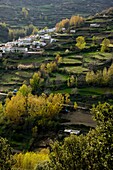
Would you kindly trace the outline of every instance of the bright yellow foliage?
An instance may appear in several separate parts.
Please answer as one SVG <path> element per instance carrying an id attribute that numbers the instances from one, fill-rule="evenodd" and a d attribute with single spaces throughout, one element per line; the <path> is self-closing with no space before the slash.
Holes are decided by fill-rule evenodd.
<path id="1" fill-rule="evenodd" d="M 19 121 L 19 120 L 21 116 L 26 114 L 26 101 L 24 96 L 19 92 L 18 91 L 17 95 L 12 97 L 10 101 L 10 99 L 7 99 L 6 101 L 5 116 L 11 120 L 13 121 L 17 121 L 15 122 Z"/>
<path id="2" fill-rule="evenodd" d="M 80 50 L 81 48 L 81 50 L 85 48 L 86 44 L 85 39 L 83 36 L 78 36 L 76 39 L 76 43 L 77 41 L 76 45 Z"/>
<path id="3" fill-rule="evenodd" d="M 51 94 L 48 96 L 46 96 L 43 92 L 43 94 L 39 96 L 35 95 L 33 95 L 29 93 L 28 96 L 23 96 L 23 95 L 20 91 L 15 95 L 17 96 L 13 96 L 11 99 L 7 99 L 5 105 L 5 116 L 11 120 L 11 121 L 15 122 L 19 122 L 23 116 L 26 117 L 30 116 L 33 117 L 41 116 L 47 118 L 47 117 L 51 119 L 52 118 L 55 116 L 57 116 L 62 109 L 63 105 L 70 102 L 69 96 L 67 93 L 65 96 L 60 93 L 55 94 Z"/>
<path id="4" fill-rule="evenodd" d="M 101 48 L 101 52 L 104 52 L 108 50 L 110 44 L 110 40 L 106 38 L 102 41 Z"/>
<path id="5" fill-rule="evenodd" d="M 74 109 L 76 110 L 78 107 L 78 105 L 75 101 L 74 103 Z"/>
<path id="6" fill-rule="evenodd" d="M 50 94 L 48 97 L 44 94 L 42 94 L 42 95 L 38 97 L 38 96 L 29 95 L 28 98 L 27 102 L 28 106 L 28 113 L 29 115 L 34 117 L 38 115 L 40 115 L 48 117 L 52 117 L 58 114 L 62 108 L 62 106 L 64 102 L 64 96 L 62 94 L 58 93 L 59 94 Z"/>
<path id="7" fill-rule="evenodd" d="M 15 170 L 34 170 L 37 164 L 42 162 L 45 161 L 49 161 L 49 155 L 48 157 L 49 152 L 48 149 L 43 149 L 42 151 L 38 152 L 34 153 L 36 152 L 26 152 L 24 155 L 23 153 L 17 154 L 14 155 L 14 159 L 16 160 L 16 164 L 14 165 L 12 169 Z"/>
<path id="8" fill-rule="evenodd" d="M 45 97 L 41 96 L 37 97 L 38 96 L 29 95 L 28 98 L 27 102 L 28 106 L 28 114 L 33 117 L 37 116 L 38 115 L 43 115 L 44 110 L 46 106 L 46 101 Z"/>

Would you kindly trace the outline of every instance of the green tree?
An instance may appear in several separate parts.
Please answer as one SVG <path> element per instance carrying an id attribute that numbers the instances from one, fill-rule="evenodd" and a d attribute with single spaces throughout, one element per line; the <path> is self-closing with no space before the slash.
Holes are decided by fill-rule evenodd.
<path id="1" fill-rule="evenodd" d="M 92 38 L 92 45 L 95 46 L 97 38 L 98 37 L 94 36 Z"/>
<path id="2" fill-rule="evenodd" d="M 103 75 L 101 70 L 97 70 L 96 74 L 95 75 L 94 83 L 98 84 L 98 85 L 102 84 Z"/>
<path id="3" fill-rule="evenodd" d="M 94 120 L 96 120 L 97 125 L 95 130 L 93 130 L 87 135 L 88 145 L 86 149 L 86 153 L 85 157 L 89 167 L 93 170 L 94 169 L 101 170 L 99 169 L 104 169 L 108 170 L 112 169 L 113 165 L 113 128 L 113 106 L 107 103 L 101 104 L 100 102 L 97 106 L 93 106 L 91 112 L 94 118 Z"/>
<path id="4" fill-rule="evenodd" d="M 103 79 L 103 84 L 107 85 L 110 79 L 110 77 L 109 77 L 107 68 L 105 67 L 103 70 L 103 76 L 102 81 Z"/>
<path id="5" fill-rule="evenodd" d="M 44 161 L 42 162 L 37 164 L 34 170 L 52 170 L 49 165 L 49 161 Z"/>
<path id="6" fill-rule="evenodd" d="M 20 87 L 19 92 L 21 92 L 23 96 L 29 96 L 27 95 L 31 93 L 31 87 L 28 87 L 28 86 L 24 84 Z"/>
<path id="7" fill-rule="evenodd" d="M 108 75 L 109 77 L 113 76 L 113 65 L 112 63 L 108 70 Z"/>
<path id="8" fill-rule="evenodd" d="M 33 91 L 33 92 L 37 92 L 43 84 L 44 83 L 44 79 L 42 78 L 41 77 L 41 72 L 38 71 L 38 73 L 34 73 L 33 77 L 32 78 L 31 80 L 30 78 L 30 84 Z"/>
<path id="9" fill-rule="evenodd" d="M 0 138 L 0 169 L 3 170 L 11 170 L 12 165 L 14 164 L 14 160 L 12 158 L 12 151 L 10 146 L 7 140 L 1 137 Z"/>
<path id="10" fill-rule="evenodd" d="M 106 103 L 102 104 L 100 102 L 97 106 L 93 106 L 91 110 L 94 120 L 96 120 L 97 124 L 96 128 L 92 130 L 85 136 L 79 135 L 81 136 L 72 135 L 69 137 L 65 138 L 63 143 L 55 142 L 52 146 L 52 151 L 50 155 L 50 167 L 54 170 L 76 170 L 74 169 L 81 170 L 98 170 L 102 169 L 107 170 L 111 170 L 113 166 L 113 105 Z"/>
<path id="11" fill-rule="evenodd" d="M 92 72 L 87 72 L 86 77 L 86 82 L 89 84 L 94 82 L 95 80 L 95 75 L 94 71 L 90 71 Z"/>
<path id="12" fill-rule="evenodd" d="M 72 136 L 65 138 L 64 142 L 63 143 L 63 144 L 57 142 L 56 141 L 52 147 L 52 153 L 50 155 L 50 167 L 54 170 L 73 170 L 78 169 L 76 170 L 86 169 L 82 167 L 84 167 L 83 156 L 86 145 L 87 144 L 84 136 L 80 136 L 80 137 L 72 135 Z"/>
<path id="13" fill-rule="evenodd" d="M 71 87 L 75 84 L 75 78 L 72 74 L 71 76 L 68 80 L 67 84 L 70 88 Z"/>
<path id="14" fill-rule="evenodd" d="M 80 50 L 84 49 L 86 45 L 85 38 L 82 36 L 80 36 L 76 38 L 76 43 L 77 41 L 76 45 Z"/>

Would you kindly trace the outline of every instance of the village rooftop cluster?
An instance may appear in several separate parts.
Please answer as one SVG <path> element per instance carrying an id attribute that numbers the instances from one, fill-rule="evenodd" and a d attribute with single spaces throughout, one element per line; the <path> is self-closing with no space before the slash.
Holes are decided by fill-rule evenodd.
<path id="1" fill-rule="evenodd" d="M 50 28 L 52 29 L 45 29 L 41 30 L 35 35 L 28 36 L 23 38 L 19 38 L 18 40 L 13 40 L 12 42 L 8 42 L 3 44 L 0 44 L 0 49 L 1 55 L 4 53 L 13 53 L 17 52 L 26 53 L 36 52 L 37 53 L 41 51 L 43 51 L 43 49 L 45 46 L 54 42 L 56 42 L 56 41 L 53 37 L 52 39 L 52 34 L 54 33 L 56 29 L 54 28 Z"/>

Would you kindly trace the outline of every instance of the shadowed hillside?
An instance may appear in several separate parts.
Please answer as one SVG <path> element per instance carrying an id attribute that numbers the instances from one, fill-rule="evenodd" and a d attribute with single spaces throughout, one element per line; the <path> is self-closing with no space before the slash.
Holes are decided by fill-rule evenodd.
<path id="1" fill-rule="evenodd" d="M 43 0 L 26 0 L 28 1 L 22 0 L 1 0 L 0 3 L 0 20 L 1 22 L 5 22 L 11 25 L 15 25 L 22 26 L 24 25 L 31 24 L 35 25 L 39 27 L 49 26 L 50 27 L 54 26 L 55 24 L 63 18 L 68 18 L 73 15 L 75 14 L 79 14 L 83 16 L 87 16 L 92 15 L 105 9 L 109 7 L 113 6 L 113 1 L 111 0 L 105 1 L 107 0 L 93 0 L 95 1 L 89 0 Z M 24 6 L 28 13 L 26 17 L 22 12 L 22 9 Z"/>

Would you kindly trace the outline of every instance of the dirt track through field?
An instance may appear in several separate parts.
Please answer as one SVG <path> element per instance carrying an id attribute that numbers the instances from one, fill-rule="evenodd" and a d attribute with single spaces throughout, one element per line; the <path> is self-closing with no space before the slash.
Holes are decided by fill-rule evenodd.
<path id="1" fill-rule="evenodd" d="M 78 109 L 77 111 L 66 113 L 63 115 L 63 119 L 67 119 L 67 122 L 63 123 L 64 124 L 71 125 L 72 124 L 76 124 L 74 125 L 78 124 L 82 124 L 88 126 L 95 127 L 96 125 L 97 124 L 93 121 L 92 116 L 88 111 Z"/>

